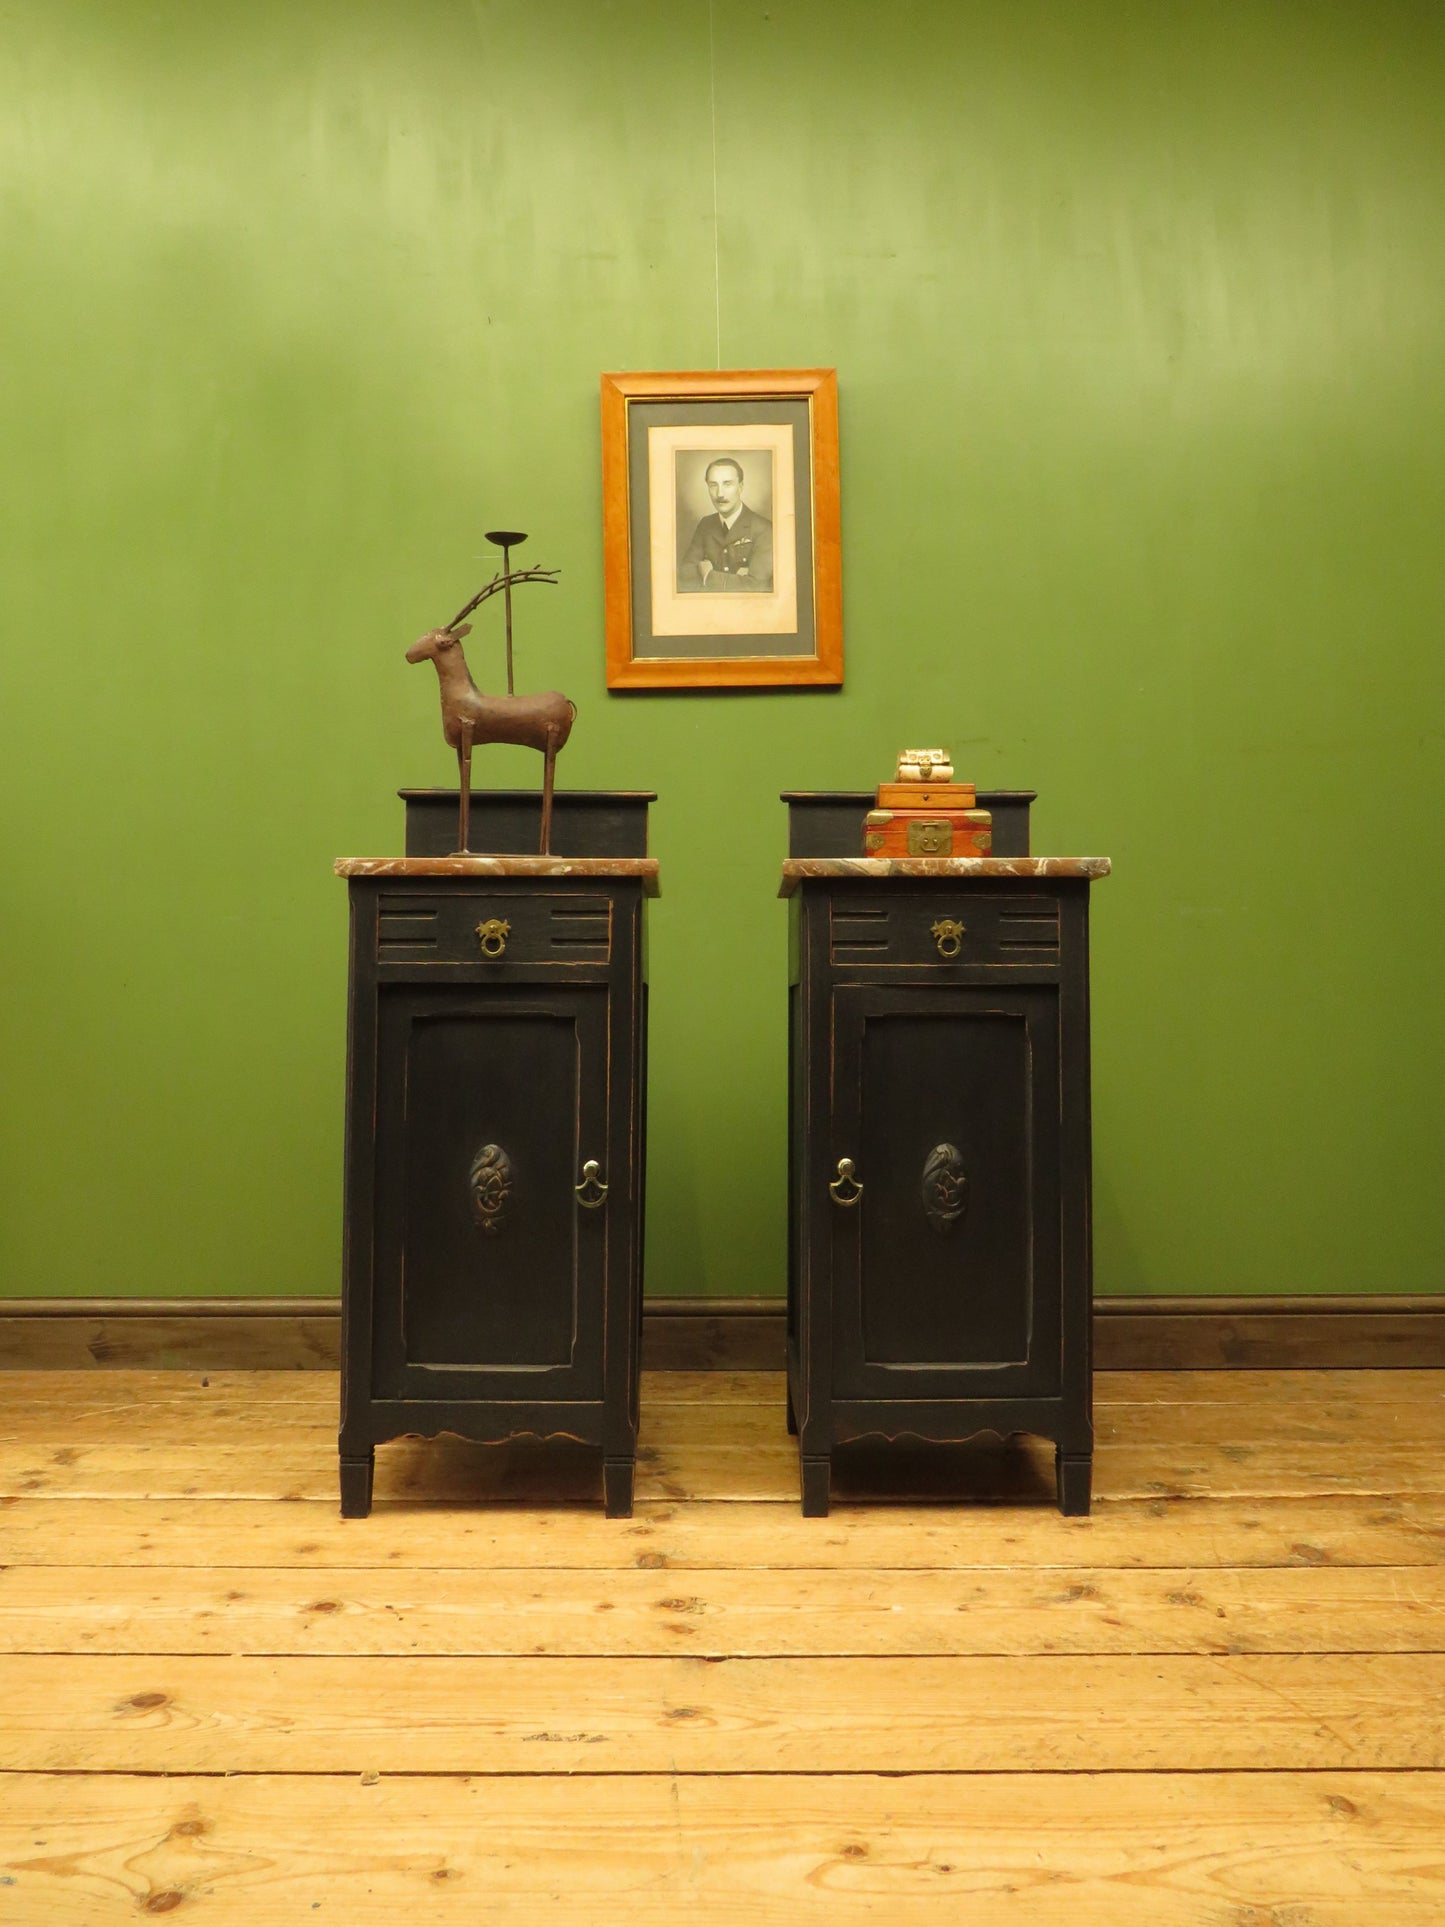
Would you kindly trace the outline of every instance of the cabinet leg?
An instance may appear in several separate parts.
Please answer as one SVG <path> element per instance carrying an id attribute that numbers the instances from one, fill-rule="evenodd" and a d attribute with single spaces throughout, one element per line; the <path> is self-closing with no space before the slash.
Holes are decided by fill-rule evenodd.
<path id="1" fill-rule="evenodd" d="M 1059 1508 L 1062 1514 L 1070 1516 L 1084 1516 L 1090 1513 L 1092 1454 L 1066 1455 L 1061 1451 L 1056 1453 L 1056 1477 Z"/>
<path id="2" fill-rule="evenodd" d="M 804 1457 L 801 1461 L 802 1510 L 805 1517 L 827 1517 L 829 1509 L 831 1460 L 826 1457 Z"/>
<path id="3" fill-rule="evenodd" d="M 624 1458 L 608 1458 L 604 1460 L 604 1495 L 606 1516 L 612 1518 L 631 1518 L 633 1510 L 634 1460 L 631 1456 Z"/>
<path id="4" fill-rule="evenodd" d="M 374 1449 L 357 1456 L 344 1455 L 340 1459 L 340 1481 L 341 1513 L 343 1517 L 367 1517 L 371 1509 L 375 1453 Z"/>
<path id="5" fill-rule="evenodd" d="M 790 1384 L 786 1391 L 786 1427 L 789 1435 L 796 1436 L 798 1431 L 798 1423 Z"/>

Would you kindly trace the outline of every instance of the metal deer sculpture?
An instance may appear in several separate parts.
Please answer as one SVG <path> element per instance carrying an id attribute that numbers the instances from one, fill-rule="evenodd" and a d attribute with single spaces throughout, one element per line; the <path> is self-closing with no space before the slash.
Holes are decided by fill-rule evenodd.
<path id="1" fill-rule="evenodd" d="M 568 739 L 576 713 L 576 705 L 556 690 L 532 695 L 488 695 L 477 688 L 470 675 L 461 641 L 472 629 L 463 619 L 494 593 L 513 584 L 526 581 L 554 581 L 557 572 L 536 568 L 499 574 L 444 627 L 424 633 L 405 653 L 409 663 L 432 659 L 438 671 L 445 741 L 457 752 L 459 771 L 458 854 L 469 854 L 469 830 L 471 753 L 474 744 L 507 743 L 536 748 L 544 755 L 540 853 L 549 854 L 556 754 Z"/>

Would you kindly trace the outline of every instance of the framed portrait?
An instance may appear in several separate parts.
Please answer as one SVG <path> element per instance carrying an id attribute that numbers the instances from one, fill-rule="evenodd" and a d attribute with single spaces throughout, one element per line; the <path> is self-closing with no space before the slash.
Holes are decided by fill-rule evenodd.
<path id="1" fill-rule="evenodd" d="M 840 685 L 843 680 L 836 370 L 603 374 L 602 434 L 608 688 Z"/>

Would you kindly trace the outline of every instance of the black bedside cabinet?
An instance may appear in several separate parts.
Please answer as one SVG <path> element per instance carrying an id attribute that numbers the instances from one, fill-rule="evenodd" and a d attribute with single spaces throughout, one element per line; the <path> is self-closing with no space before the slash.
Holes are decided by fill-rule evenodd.
<path id="1" fill-rule="evenodd" d="M 1089 1034 L 1087 928 L 1089 878 L 1108 874 L 1106 859 L 879 860 L 793 857 L 784 864 L 783 894 L 791 899 L 788 1418 L 799 1439 L 805 1514 L 827 1514 L 832 1448 L 873 1434 L 947 1442 L 984 1431 L 1037 1434 L 1056 1441 L 1059 1506 L 1069 1514 L 1089 1511 L 1092 1450 Z"/>
<path id="2" fill-rule="evenodd" d="M 349 881 L 351 925 L 340 1465 L 343 1515 L 370 1511 L 375 1445 L 401 1435 L 449 1432 L 480 1441 L 561 1435 L 600 1448 L 607 1514 L 630 1514 L 637 1433 L 642 1267 L 645 1092 L 644 896 L 656 894 L 656 861 L 635 855 L 577 858 L 510 856 L 342 860 L 336 867 Z"/>

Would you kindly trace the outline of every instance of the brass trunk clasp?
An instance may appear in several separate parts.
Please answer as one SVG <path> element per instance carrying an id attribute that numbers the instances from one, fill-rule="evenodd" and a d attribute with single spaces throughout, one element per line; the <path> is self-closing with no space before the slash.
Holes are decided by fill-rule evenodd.
<path id="1" fill-rule="evenodd" d="M 953 854 L 953 830 L 951 822 L 946 819 L 926 819 L 908 823 L 906 831 L 906 847 L 909 856 L 928 857 L 947 857 Z"/>

